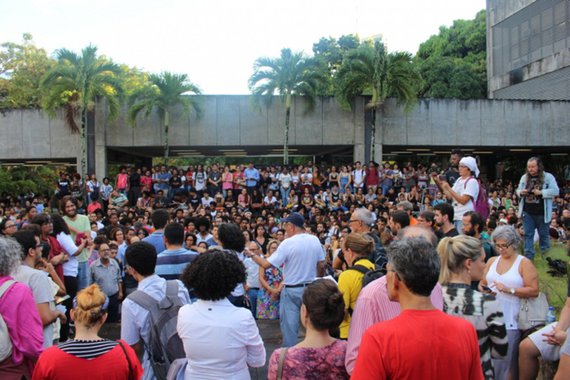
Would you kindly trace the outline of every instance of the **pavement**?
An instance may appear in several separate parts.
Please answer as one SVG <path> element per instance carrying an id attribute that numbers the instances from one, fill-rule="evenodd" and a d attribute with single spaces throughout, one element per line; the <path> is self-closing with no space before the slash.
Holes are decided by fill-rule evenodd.
<path id="1" fill-rule="evenodd" d="M 275 349 L 281 347 L 282 336 L 279 325 L 279 320 L 258 320 L 257 323 L 266 349 L 267 357 L 264 367 L 258 368 L 250 368 L 250 373 L 252 380 L 263 380 L 267 379 L 267 373 L 269 358 Z M 104 338 L 115 340 L 120 338 L 120 324 L 105 324 L 101 330 L 99 335 Z M 299 334 L 303 334 L 302 330 Z"/>

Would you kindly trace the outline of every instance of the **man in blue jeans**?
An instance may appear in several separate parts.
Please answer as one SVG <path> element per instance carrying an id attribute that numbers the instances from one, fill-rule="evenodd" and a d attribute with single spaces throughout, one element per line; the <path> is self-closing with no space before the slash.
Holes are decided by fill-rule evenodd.
<path id="1" fill-rule="evenodd" d="M 550 249 L 550 244 L 549 225 L 551 221 L 553 204 L 553 199 L 559 195 L 559 188 L 553 175 L 544 171 L 543 163 L 539 157 L 531 157 L 527 162 L 527 171 L 521 178 L 516 193 L 520 197 L 519 216 L 522 220 L 525 236 L 525 243 L 524 252 L 526 257 L 533 260 L 535 254 L 534 245 L 534 238 L 535 230 L 538 230 L 540 250 L 544 253 Z"/>
<path id="2" fill-rule="evenodd" d="M 280 296 L 280 325 L 283 336 L 283 346 L 288 348 L 298 343 L 298 332 L 300 324 L 300 310 L 302 302 L 302 297 L 306 286 L 312 282 L 317 276 L 322 276 L 324 272 L 325 254 L 323 247 L 316 236 L 305 233 L 304 227 L 305 219 L 298 213 L 292 213 L 281 221 L 287 237 L 279 246 L 277 250 L 266 260 L 259 256 L 253 255 L 249 256 L 259 265 L 266 269 L 272 266 L 279 267 L 284 263 L 283 274 L 283 286 Z"/>

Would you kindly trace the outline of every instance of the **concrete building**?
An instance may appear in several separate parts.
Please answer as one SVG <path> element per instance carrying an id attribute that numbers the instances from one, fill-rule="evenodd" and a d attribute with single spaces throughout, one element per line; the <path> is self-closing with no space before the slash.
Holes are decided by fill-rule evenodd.
<path id="1" fill-rule="evenodd" d="M 488 89 L 490 99 L 570 100 L 570 2 L 566 0 L 487 0 L 487 47 Z"/>

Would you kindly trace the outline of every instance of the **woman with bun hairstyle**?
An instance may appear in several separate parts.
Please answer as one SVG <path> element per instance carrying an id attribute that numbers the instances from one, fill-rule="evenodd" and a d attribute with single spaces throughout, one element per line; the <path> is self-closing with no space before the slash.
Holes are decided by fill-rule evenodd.
<path id="1" fill-rule="evenodd" d="M 485 268 L 485 252 L 479 239 L 464 235 L 460 235 L 453 237 L 446 237 L 441 240 L 437 248 L 441 263 L 441 269 L 439 281 L 441 283 L 444 301 L 443 311 L 450 315 L 456 316 L 471 322 L 477 331 L 483 374 L 485 379 L 498 379 L 495 373 L 492 359 L 501 359 L 506 356 L 508 347 L 507 338 L 507 333 L 501 305 L 492 295 L 482 293 L 473 289 L 471 283 L 482 279 Z"/>
<path id="2" fill-rule="evenodd" d="M 336 330 L 343 319 L 345 311 L 345 307 L 342 295 L 333 281 L 325 279 L 319 279 L 307 286 L 303 295 L 301 310 L 301 322 L 306 329 L 305 339 L 293 347 L 287 348 L 280 348 L 274 351 L 269 362 L 268 379 L 332 379 L 337 380 L 349 378 L 345 368 L 344 360 L 346 351 L 346 342 L 342 340 L 337 340 L 330 335 L 330 331 Z"/>
<path id="3" fill-rule="evenodd" d="M 348 337 L 352 312 L 355 307 L 357 298 L 362 288 L 362 280 L 365 272 L 375 269 L 375 265 L 367 258 L 374 248 L 375 244 L 373 240 L 357 233 L 350 233 L 342 243 L 342 251 L 345 259 L 349 266 L 349 268 L 340 274 L 338 282 L 338 287 L 343 295 L 346 312 L 343 320 L 340 326 L 340 338 L 346 340 Z"/>
<path id="4" fill-rule="evenodd" d="M 75 322 L 76 331 L 75 338 L 57 346 L 52 346 L 41 354 L 33 374 L 33 380 L 55 379 L 62 380 L 74 380 L 82 378 L 93 380 L 133 380 L 141 378 L 143 371 L 135 351 L 124 341 L 113 341 L 101 338 L 98 333 L 107 318 L 108 298 L 97 285 L 93 284 L 79 292 L 77 296 L 73 301 L 73 308 L 71 312 L 71 317 Z"/>

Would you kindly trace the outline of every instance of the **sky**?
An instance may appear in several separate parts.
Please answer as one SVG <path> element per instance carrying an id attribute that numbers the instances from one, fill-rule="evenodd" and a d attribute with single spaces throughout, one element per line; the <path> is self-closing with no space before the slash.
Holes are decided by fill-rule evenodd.
<path id="1" fill-rule="evenodd" d="M 281 49 L 286 47 L 312 55 L 312 45 L 322 37 L 339 37 L 345 34 L 357 34 L 362 38 L 381 34 L 390 51 L 407 51 L 415 54 L 421 42 L 438 33 L 440 25 L 450 26 L 455 19 L 473 19 L 478 11 L 485 8 L 485 0 L 203 0 L 164 0 L 160 1 L 138 0 L 0 0 L 0 42 L 21 42 L 23 33 L 31 33 L 35 44 L 51 54 L 57 49 L 65 48 L 78 52 L 90 43 L 98 47 L 98 53 L 111 58 L 117 63 L 126 64 L 151 72 L 169 71 L 188 74 L 189 79 L 200 87 L 204 94 L 249 94 L 247 82 L 253 71 L 253 63 L 259 56 L 278 57 Z"/>

